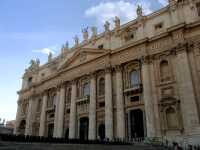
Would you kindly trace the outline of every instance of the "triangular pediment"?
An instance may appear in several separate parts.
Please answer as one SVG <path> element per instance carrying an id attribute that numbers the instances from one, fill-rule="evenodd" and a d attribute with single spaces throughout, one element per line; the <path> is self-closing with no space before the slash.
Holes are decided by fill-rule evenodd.
<path id="1" fill-rule="evenodd" d="M 78 50 L 69 58 L 66 57 L 66 59 L 64 58 L 59 68 L 60 69 L 71 68 L 82 64 L 95 59 L 103 55 L 110 53 L 110 50 L 100 49 L 83 48 Z"/>

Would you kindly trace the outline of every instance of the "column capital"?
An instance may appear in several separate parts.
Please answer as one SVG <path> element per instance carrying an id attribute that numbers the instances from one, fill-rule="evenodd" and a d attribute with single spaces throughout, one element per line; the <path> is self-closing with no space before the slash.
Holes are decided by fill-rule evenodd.
<path id="1" fill-rule="evenodd" d="M 111 73 L 112 71 L 112 67 L 109 67 L 105 68 L 105 73 Z"/>
<path id="2" fill-rule="evenodd" d="M 142 65 L 149 64 L 153 62 L 153 58 L 148 55 L 144 56 L 143 55 L 140 59 L 141 66 Z"/>
<path id="3" fill-rule="evenodd" d="M 117 65 L 114 67 L 116 72 L 122 72 L 123 68 L 122 65 Z"/>
<path id="4" fill-rule="evenodd" d="M 74 80 L 71 80 L 72 85 L 76 84 L 77 83 L 77 79 L 72 79 Z"/>
<path id="5" fill-rule="evenodd" d="M 96 78 L 97 74 L 96 72 L 92 72 L 89 74 L 90 78 L 90 79 L 95 78 Z"/>

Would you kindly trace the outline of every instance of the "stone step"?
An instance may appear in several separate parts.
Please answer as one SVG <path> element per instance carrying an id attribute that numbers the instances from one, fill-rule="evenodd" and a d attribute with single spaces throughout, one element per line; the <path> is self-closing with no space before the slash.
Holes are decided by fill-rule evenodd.
<path id="1" fill-rule="evenodd" d="M 147 145 L 96 145 L 90 144 L 92 145 L 82 144 L 60 144 L 42 143 L 19 143 L 3 142 L 5 143 L 0 143 L 0 150 L 123 150 L 121 149 L 130 150 L 164 150 L 168 150 L 168 149 L 161 147 L 155 147 Z"/>

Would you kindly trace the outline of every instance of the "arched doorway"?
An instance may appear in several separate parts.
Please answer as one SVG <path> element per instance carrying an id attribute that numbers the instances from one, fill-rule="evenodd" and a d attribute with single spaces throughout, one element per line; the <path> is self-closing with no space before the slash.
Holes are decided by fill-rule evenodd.
<path id="1" fill-rule="evenodd" d="M 80 118 L 80 129 L 79 127 L 80 131 L 79 129 L 79 135 L 81 140 L 88 140 L 88 135 L 89 121 L 88 117 L 82 117 L 84 118 Z"/>
<path id="2" fill-rule="evenodd" d="M 67 128 L 65 132 L 65 139 L 68 139 L 69 137 L 69 128 Z"/>
<path id="3" fill-rule="evenodd" d="M 101 140 L 105 139 L 105 125 L 104 124 L 100 124 L 98 130 L 98 134 Z"/>
<path id="4" fill-rule="evenodd" d="M 143 115 L 143 111 L 139 109 L 135 109 L 137 110 L 132 110 L 130 111 L 130 115 L 131 131 L 131 138 L 144 137 L 144 124 Z"/>
<path id="5" fill-rule="evenodd" d="M 54 128 L 54 124 L 52 123 L 48 125 L 48 137 L 53 137 Z"/>
<path id="6" fill-rule="evenodd" d="M 26 122 L 27 121 L 23 120 L 20 122 L 19 129 L 19 134 L 20 134 L 24 135 L 25 133 Z"/>

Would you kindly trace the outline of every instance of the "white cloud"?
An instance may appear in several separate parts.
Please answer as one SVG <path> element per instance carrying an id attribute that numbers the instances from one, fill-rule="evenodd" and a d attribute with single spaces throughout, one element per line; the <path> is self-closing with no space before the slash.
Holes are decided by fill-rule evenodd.
<path id="1" fill-rule="evenodd" d="M 168 0 L 158 0 L 158 1 L 162 6 L 166 6 L 168 4 Z"/>
<path id="2" fill-rule="evenodd" d="M 123 23 L 134 19 L 137 15 L 136 14 L 137 6 L 138 4 L 142 5 L 144 14 L 147 14 L 152 12 L 152 10 L 150 8 L 150 3 L 144 0 L 140 1 L 140 3 L 132 3 L 122 0 L 118 1 L 110 2 L 101 2 L 101 3 L 86 10 L 85 13 L 86 17 L 88 17 L 95 18 L 96 20 L 97 25 L 101 25 L 105 23 L 105 21 L 112 21 L 116 15 L 117 16 L 120 17 L 120 18 Z"/>
<path id="3" fill-rule="evenodd" d="M 56 54 L 56 52 L 58 49 L 58 47 L 57 46 L 53 46 L 51 47 L 44 48 L 35 50 L 32 51 L 35 52 L 49 55 L 49 53 Z"/>

